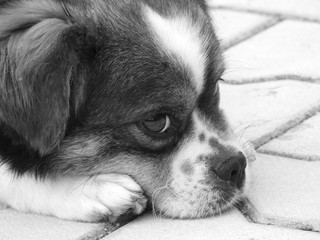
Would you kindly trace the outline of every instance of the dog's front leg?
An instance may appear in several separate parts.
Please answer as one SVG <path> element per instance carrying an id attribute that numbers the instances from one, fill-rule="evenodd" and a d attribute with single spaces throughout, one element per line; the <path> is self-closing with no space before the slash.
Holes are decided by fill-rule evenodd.
<path id="1" fill-rule="evenodd" d="M 128 211 L 138 214 L 142 212 L 146 205 L 146 200 L 140 187 L 132 178 L 125 175 L 115 174 L 98 175 L 93 177 L 65 177 L 54 179 L 49 178 L 38 180 L 33 176 L 25 174 L 17 177 L 9 170 L 4 163 L 0 167 L 0 202 L 1 202 L 19 211 L 36 213 L 56 216 L 63 219 L 93 222 L 108 218 L 109 220 L 114 221 L 122 214 Z"/>

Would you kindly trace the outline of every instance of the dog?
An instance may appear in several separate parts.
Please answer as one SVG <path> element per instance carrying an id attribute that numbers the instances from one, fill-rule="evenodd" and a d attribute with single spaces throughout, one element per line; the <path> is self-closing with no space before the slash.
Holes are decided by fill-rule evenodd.
<path id="1" fill-rule="evenodd" d="M 246 182 L 248 154 L 233 133 L 219 104 L 219 82 L 224 71 L 223 58 L 219 43 L 214 31 L 207 4 L 204 0 L 2 0 L 0 6 L 0 203 L 19 211 L 55 216 L 62 219 L 90 222 L 105 220 L 116 221 L 121 216 L 129 212 L 136 215 L 142 213 L 148 205 L 156 213 L 172 218 L 201 218 L 214 215 L 228 209 L 240 199 L 247 186 Z"/>

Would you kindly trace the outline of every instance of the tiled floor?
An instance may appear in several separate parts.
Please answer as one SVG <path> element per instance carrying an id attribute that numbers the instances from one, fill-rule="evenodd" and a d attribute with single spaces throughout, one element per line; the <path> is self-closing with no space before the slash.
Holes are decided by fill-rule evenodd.
<path id="1" fill-rule="evenodd" d="M 251 187 L 248 194 L 249 203 L 241 211 L 234 209 L 221 216 L 197 220 L 175 220 L 153 217 L 151 213 L 142 216 L 111 233 L 117 226 L 68 222 L 53 218 L 19 213 L 9 210 L 0 210 L 0 240 L 23 239 L 106 239 L 148 240 L 153 239 L 227 239 L 260 240 L 265 239 L 320 240 L 320 26 L 320 1 L 316 0 L 301 1 L 297 0 L 209 0 L 213 21 L 217 28 L 217 33 L 224 46 L 227 69 L 221 89 L 222 95 L 222 105 L 230 119 L 237 134 L 248 138 L 258 150 L 257 159 L 251 163 Z"/>

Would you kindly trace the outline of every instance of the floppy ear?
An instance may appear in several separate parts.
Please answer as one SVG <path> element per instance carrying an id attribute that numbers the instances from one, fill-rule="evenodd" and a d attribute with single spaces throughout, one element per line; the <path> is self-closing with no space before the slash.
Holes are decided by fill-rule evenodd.
<path id="1" fill-rule="evenodd" d="M 4 7 L 0 12 L 0 123 L 5 125 L 27 142 L 32 149 L 36 150 L 42 155 L 46 154 L 56 147 L 64 136 L 69 115 L 70 79 L 77 66 L 77 59 L 76 54 L 70 47 L 68 40 L 69 35 L 73 27 L 65 13 L 62 6 L 49 0 L 26 1 L 20 0 L 17 4 Z"/>

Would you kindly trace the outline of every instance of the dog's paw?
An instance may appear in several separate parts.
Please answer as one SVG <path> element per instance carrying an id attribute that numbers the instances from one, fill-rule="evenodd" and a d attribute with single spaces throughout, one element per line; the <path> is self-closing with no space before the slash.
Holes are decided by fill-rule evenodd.
<path id="1" fill-rule="evenodd" d="M 121 215 L 126 213 L 135 214 L 139 214 L 145 209 L 147 201 L 140 186 L 129 176 L 117 174 L 108 174 L 92 177 L 72 177 L 56 179 L 46 179 L 43 181 L 37 181 L 33 178 L 25 177 L 24 182 L 29 182 L 28 188 L 21 188 L 21 196 L 14 200 L 14 204 L 8 204 L 12 207 L 20 211 L 27 212 L 33 212 L 48 215 L 52 215 L 63 219 L 90 222 L 97 222 L 103 220 L 116 221 Z"/>
<path id="2" fill-rule="evenodd" d="M 54 179 L 48 178 L 39 180 L 32 176 L 26 174 L 20 177 L 15 177 L 4 165 L 0 166 L 0 198 L 2 203 L 19 211 L 50 215 L 69 220 L 77 220 L 89 222 L 94 222 L 107 219 L 111 221 L 116 221 L 119 216 L 126 213 L 135 214 L 139 214 L 145 209 L 147 201 L 140 186 L 130 177 L 126 175 L 116 174 L 111 174 L 99 175 L 92 177 L 63 177 Z"/>
<path id="3" fill-rule="evenodd" d="M 92 222 L 93 221 L 99 220 L 107 218 L 112 222 L 116 221 L 118 217 L 124 214 L 129 212 L 133 214 L 139 214 L 145 209 L 147 201 L 143 194 L 143 192 L 139 185 L 131 178 L 125 175 L 111 174 L 106 175 L 100 175 L 92 180 L 88 187 L 90 187 L 89 191 L 89 195 L 92 200 L 97 207 L 93 214 L 90 217 Z"/>
<path id="4" fill-rule="evenodd" d="M 66 205 L 65 203 L 62 208 L 57 210 L 54 214 L 61 218 L 72 220 L 79 220 L 83 221 L 94 222 L 107 219 L 112 222 L 116 221 L 118 217 L 126 213 L 139 214 L 145 209 L 147 200 L 144 196 L 141 187 L 129 176 L 117 174 L 107 174 L 105 175 L 100 175 L 87 179 L 68 179 L 72 182 L 66 182 L 69 186 L 64 198 L 68 200 Z"/>

